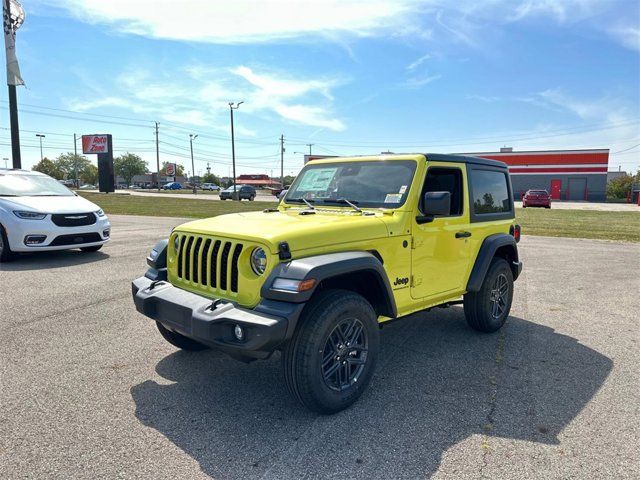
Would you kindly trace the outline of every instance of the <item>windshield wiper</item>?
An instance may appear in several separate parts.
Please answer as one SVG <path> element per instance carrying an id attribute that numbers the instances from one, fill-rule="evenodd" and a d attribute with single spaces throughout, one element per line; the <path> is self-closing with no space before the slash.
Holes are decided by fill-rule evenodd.
<path id="1" fill-rule="evenodd" d="M 12 194 L 0 194 L 0 197 L 17 197 L 20 195 Z"/>
<path id="2" fill-rule="evenodd" d="M 288 202 L 301 203 L 305 203 L 310 209 L 315 210 L 315 206 L 310 202 L 316 202 L 313 200 L 308 200 L 304 198 L 296 198 L 292 199 L 288 198 L 285 200 Z"/>
<path id="3" fill-rule="evenodd" d="M 322 200 L 326 203 L 329 202 L 334 203 L 345 204 L 351 206 L 355 211 L 362 212 L 362 211 L 363 210 L 356 205 L 360 202 L 355 201 L 351 201 L 345 198 L 341 198 L 337 199 L 326 199 Z"/>

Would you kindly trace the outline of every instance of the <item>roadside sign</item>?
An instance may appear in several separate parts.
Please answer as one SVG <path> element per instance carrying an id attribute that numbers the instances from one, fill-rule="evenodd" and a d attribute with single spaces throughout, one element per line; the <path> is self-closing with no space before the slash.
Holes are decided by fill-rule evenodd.
<path id="1" fill-rule="evenodd" d="M 176 164 L 174 163 L 168 163 L 166 167 L 166 175 L 169 177 L 174 177 L 176 174 Z"/>
<path id="2" fill-rule="evenodd" d="M 109 148 L 108 135 L 82 135 L 82 142 L 83 154 L 96 154 L 109 153 Z"/>

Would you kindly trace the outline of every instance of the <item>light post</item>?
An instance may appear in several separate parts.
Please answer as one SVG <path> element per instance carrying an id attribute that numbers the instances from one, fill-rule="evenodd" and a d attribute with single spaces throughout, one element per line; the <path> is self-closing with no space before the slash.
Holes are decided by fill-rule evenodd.
<path id="1" fill-rule="evenodd" d="M 8 164 L 9 158 L 5 157 L 4 156 L 3 160 L 5 163 L 5 169 L 8 169 Z"/>
<path id="2" fill-rule="evenodd" d="M 194 178 L 195 176 L 194 158 L 193 153 L 193 140 L 197 138 L 199 136 L 197 135 L 189 134 L 190 140 L 191 161 L 192 163 L 192 170 L 194 173 Z M 197 195 L 197 190 L 195 182 L 196 181 L 192 178 L 193 193 Z"/>
<path id="3" fill-rule="evenodd" d="M 42 139 L 46 137 L 44 134 L 37 134 L 34 136 L 39 137 L 40 144 L 41 162 L 43 159 L 43 150 Z"/>
<path id="4" fill-rule="evenodd" d="M 230 113 L 231 125 L 231 130 L 232 152 L 233 176 L 233 199 L 235 200 L 237 199 L 236 190 L 236 175 L 235 154 L 234 131 L 234 118 L 233 111 L 238 109 L 241 104 L 245 102 L 242 101 L 234 105 L 234 102 L 229 102 Z"/>

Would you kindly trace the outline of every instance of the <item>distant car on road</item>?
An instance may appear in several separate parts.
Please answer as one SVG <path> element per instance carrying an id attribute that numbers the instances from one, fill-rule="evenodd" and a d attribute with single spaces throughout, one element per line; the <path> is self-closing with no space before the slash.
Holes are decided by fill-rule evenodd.
<path id="1" fill-rule="evenodd" d="M 220 187 L 219 186 L 212 183 L 205 183 L 201 185 L 202 190 L 215 191 L 219 191 L 220 189 Z"/>
<path id="2" fill-rule="evenodd" d="M 538 207 L 551 208 L 551 197 L 547 190 L 528 190 L 523 197 L 522 202 L 522 208 L 531 207 Z"/>
<path id="3" fill-rule="evenodd" d="M 54 179 L 44 174 L 32 171 L 0 169 L 0 262 L 8 261 L 14 257 L 15 252 L 27 252 L 61 250 L 78 248 L 86 252 L 96 252 L 110 239 L 110 223 L 102 209 L 84 198 L 79 196 Z"/>
<path id="4" fill-rule="evenodd" d="M 78 188 L 81 190 L 93 190 L 98 188 L 94 185 L 90 184 L 85 184 Z"/>
<path id="5" fill-rule="evenodd" d="M 239 200 L 246 199 L 252 201 L 256 198 L 256 191 L 254 187 L 246 185 L 236 185 L 236 194 Z M 234 187 L 232 186 L 224 190 L 220 191 L 220 199 L 222 200 L 233 199 L 234 193 Z"/>
<path id="6" fill-rule="evenodd" d="M 178 190 L 182 189 L 182 185 L 180 183 L 176 182 L 172 182 L 165 184 L 162 188 L 162 189 L 167 190 Z"/>

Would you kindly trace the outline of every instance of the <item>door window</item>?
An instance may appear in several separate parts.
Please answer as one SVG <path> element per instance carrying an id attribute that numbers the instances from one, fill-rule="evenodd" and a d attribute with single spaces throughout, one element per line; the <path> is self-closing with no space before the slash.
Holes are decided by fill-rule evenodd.
<path id="1" fill-rule="evenodd" d="M 458 216 L 463 214 L 463 190 L 462 173 L 459 168 L 432 167 L 428 169 L 420 201 L 420 210 L 424 213 L 424 194 L 428 192 L 450 192 L 451 196 L 451 206 L 449 216 Z"/>
<path id="2" fill-rule="evenodd" d="M 511 211 L 511 202 L 506 174 L 499 171 L 473 169 L 471 179 L 473 210 L 476 215 L 489 214 L 497 214 Z"/>

